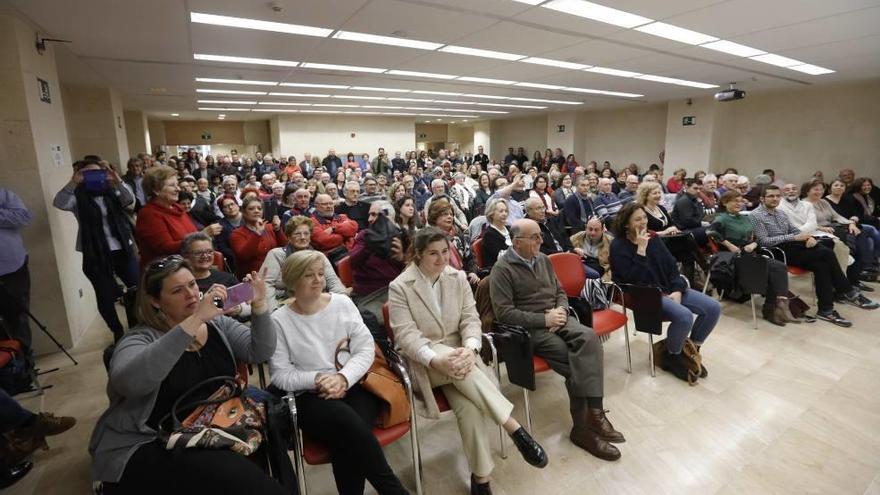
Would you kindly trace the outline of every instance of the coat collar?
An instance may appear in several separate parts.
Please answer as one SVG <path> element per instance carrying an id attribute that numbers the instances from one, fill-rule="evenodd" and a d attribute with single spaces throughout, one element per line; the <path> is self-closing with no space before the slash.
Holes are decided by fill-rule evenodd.
<path id="1" fill-rule="evenodd" d="M 415 263 L 411 263 L 401 274 L 401 282 L 412 288 L 425 307 L 427 308 L 434 318 L 441 329 L 444 328 L 443 315 L 439 314 L 436 307 L 430 299 L 432 289 L 427 280 L 421 274 Z M 454 280 L 457 275 L 457 270 L 448 265 L 441 274 L 437 283 L 440 284 L 441 293 L 447 293 L 450 287 L 450 281 L 454 282 Z"/>

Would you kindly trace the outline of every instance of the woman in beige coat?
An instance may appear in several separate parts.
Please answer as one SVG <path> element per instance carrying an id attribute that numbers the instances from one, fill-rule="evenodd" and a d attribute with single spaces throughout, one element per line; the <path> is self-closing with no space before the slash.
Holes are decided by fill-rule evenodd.
<path id="1" fill-rule="evenodd" d="M 432 393 L 431 388 L 441 388 L 456 415 L 466 456 L 471 470 L 471 494 L 491 493 L 489 485 L 493 464 L 484 422 L 487 418 L 504 427 L 527 462 L 537 467 L 545 467 L 548 459 L 542 448 L 511 415 L 513 406 L 494 385 L 478 355 L 481 345 L 481 327 L 470 286 L 464 273 L 449 266 L 449 245 L 443 232 L 430 226 L 417 232 L 412 242 L 412 262 L 389 286 L 390 323 L 398 346 L 409 361 L 418 400 L 417 406 L 421 414 L 430 418 L 439 418 L 439 410 Z"/>

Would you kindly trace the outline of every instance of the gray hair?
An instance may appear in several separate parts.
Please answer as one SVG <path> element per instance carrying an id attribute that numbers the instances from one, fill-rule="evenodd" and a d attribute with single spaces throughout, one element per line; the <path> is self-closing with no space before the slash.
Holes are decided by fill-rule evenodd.
<path id="1" fill-rule="evenodd" d="M 213 247 L 213 242 L 212 238 L 203 232 L 200 231 L 189 234 L 182 240 L 181 247 L 181 253 L 186 253 L 190 252 L 193 244 L 197 242 L 210 242 Z"/>
<path id="2" fill-rule="evenodd" d="M 486 205 L 484 214 L 488 221 L 492 222 L 497 211 L 498 205 L 503 203 L 506 206 L 508 206 L 506 202 L 503 198 L 495 198 L 489 200 Z"/>
<path id="3" fill-rule="evenodd" d="M 381 199 L 379 200 L 374 200 L 371 204 L 369 209 L 378 208 L 379 212 L 385 214 L 388 219 L 394 220 L 396 214 L 394 206 L 390 202 L 386 200 Z"/>
<path id="4" fill-rule="evenodd" d="M 431 186 L 432 188 L 438 186 L 444 186 L 444 188 L 446 184 L 444 180 L 440 179 L 434 179 L 433 181 L 432 179 Z"/>

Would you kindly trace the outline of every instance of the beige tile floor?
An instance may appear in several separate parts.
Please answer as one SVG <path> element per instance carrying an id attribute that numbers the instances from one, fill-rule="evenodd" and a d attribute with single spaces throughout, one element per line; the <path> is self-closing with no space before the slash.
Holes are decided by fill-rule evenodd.
<path id="1" fill-rule="evenodd" d="M 752 329 L 749 305 L 724 304 L 723 318 L 702 352 L 712 375 L 692 388 L 661 371 L 652 379 L 647 365 L 648 339 L 642 335 L 632 340 L 634 373 L 626 374 L 623 335 L 617 331 L 606 345 L 606 404 L 613 422 L 627 436 L 622 459 L 612 464 L 597 460 L 572 445 L 567 438 L 570 422 L 562 379 L 550 373 L 538 375 L 538 390 L 531 395 L 535 435 L 549 453 L 550 465 L 542 471 L 529 467 L 514 452 L 505 460 L 498 458 L 493 487 L 495 494 L 700 494 L 880 494 L 880 311 L 868 312 L 844 305 L 838 309 L 856 323 L 850 330 L 820 322 L 779 328 L 759 321 L 759 330 Z M 82 362 L 74 368 L 60 353 L 39 358 L 40 367 L 62 366 L 60 371 L 44 377 L 44 383 L 56 385 L 43 396 L 22 399 L 27 408 L 78 417 L 79 424 L 67 434 L 49 439 L 51 450 L 35 454 L 35 470 L 7 492 L 11 494 L 85 494 L 89 492 L 87 440 L 97 418 L 106 406 L 106 378 L 100 353 L 110 336 L 98 321 L 72 353 Z M 468 473 L 454 419 L 448 413 L 438 421 L 421 421 L 425 492 L 429 494 L 467 493 Z M 385 450 L 390 462 L 407 486 L 415 487 L 407 438 Z M 329 466 L 307 467 L 311 495 L 335 493 Z M 522 399 L 518 388 L 505 383 L 502 391 L 516 403 L 515 414 L 522 418 Z M 811 289 L 808 277 L 793 283 L 802 295 Z"/>

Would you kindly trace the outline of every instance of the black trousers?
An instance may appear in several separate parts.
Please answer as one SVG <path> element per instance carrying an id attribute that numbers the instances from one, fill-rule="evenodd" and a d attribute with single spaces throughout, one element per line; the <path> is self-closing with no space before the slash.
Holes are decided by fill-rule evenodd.
<path id="1" fill-rule="evenodd" d="M 175 494 L 187 495 L 202 494 L 256 494 L 287 495 L 281 485 L 266 474 L 257 463 L 246 457 L 228 450 L 186 449 L 179 451 L 168 451 L 157 441 L 139 447 L 127 463 L 122 477 L 118 483 L 104 483 L 102 493 L 106 495 Z"/>
<path id="2" fill-rule="evenodd" d="M 112 265 L 113 273 L 109 273 L 105 271 L 85 268 L 84 273 L 91 283 L 94 289 L 99 313 L 113 334 L 118 338 L 122 335 L 124 328 L 117 315 L 115 304 L 121 294 L 116 278 L 118 277 L 124 283 L 127 288 L 132 289 L 138 285 L 138 273 L 137 260 L 127 256 L 124 250 L 111 251 L 111 257 L 109 261 Z M 133 289 L 129 293 L 134 294 Z"/>
<path id="3" fill-rule="evenodd" d="M 778 245 L 786 254 L 788 264 L 800 267 L 813 272 L 815 277 L 815 286 L 819 311 L 827 311 L 833 309 L 834 294 L 846 294 L 853 288 L 844 274 L 832 250 L 818 243 L 814 248 L 807 248 L 804 242 L 787 242 Z"/>
<path id="4" fill-rule="evenodd" d="M 306 437 L 316 440 L 327 446 L 330 452 L 333 472 L 338 493 L 342 495 L 363 495 L 366 479 L 379 494 L 404 494 L 408 493 L 387 463 L 381 447 L 371 430 L 378 416 L 380 403 L 377 397 L 362 389 L 360 385 L 354 385 L 341 400 L 326 400 L 313 393 L 300 394 L 296 399 L 300 427 Z"/>
<path id="5" fill-rule="evenodd" d="M 28 259 L 26 258 L 24 264 L 16 271 L 0 276 L 0 283 L 2 287 L 0 291 L 0 314 L 7 325 L 11 338 L 19 340 L 22 344 L 27 362 L 33 363 L 32 342 L 32 336 L 26 311 L 29 310 L 30 292 L 30 279 L 28 267 Z"/>

